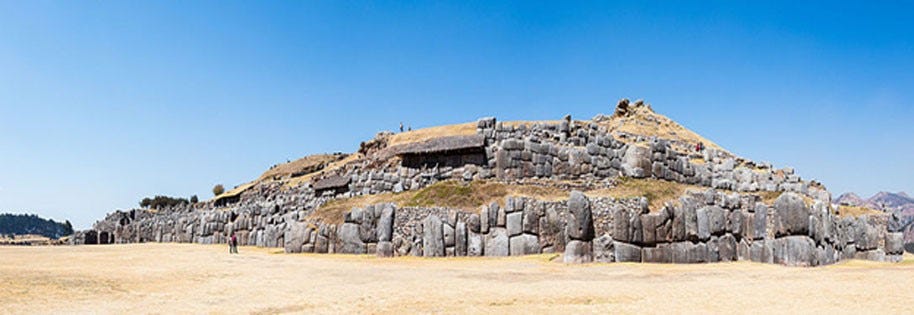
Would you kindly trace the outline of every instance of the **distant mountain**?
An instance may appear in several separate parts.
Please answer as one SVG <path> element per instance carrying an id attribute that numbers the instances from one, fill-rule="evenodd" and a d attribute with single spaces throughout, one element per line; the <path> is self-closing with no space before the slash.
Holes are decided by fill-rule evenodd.
<path id="1" fill-rule="evenodd" d="M 903 192 L 896 193 L 880 192 L 869 198 L 864 199 L 853 193 L 846 193 L 839 196 L 833 203 L 841 205 L 857 206 L 886 211 L 897 211 L 904 212 L 909 215 L 914 215 L 914 199 Z"/>
<path id="2" fill-rule="evenodd" d="M 866 200 L 870 203 L 874 204 L 883 208 L 892 209 L 896 209 L 904 207 L 908 205 L 914 205 L 914 200 L 903 193 L 896 193 L 880 192 Z"/>
<path id="3" fill-rule="evenodd" d="M 859 206 L 863 206 L 866 204 L 866 200 L 863 199 L 854 193 L 844 193 L 837 198 L 833 202 L 840 205 Z"/>
<path id="4" fill-rule="evenodd" d="M 69 221 L 61 222 L 56 222 L 53 220 L 41 218 L 33 214 L 0 214 L 0 234 L 7 235 L 25 235 L 29 234 L 36 235 L 40 235 L 54 239 L 73 234 L 73 228 Z"/>

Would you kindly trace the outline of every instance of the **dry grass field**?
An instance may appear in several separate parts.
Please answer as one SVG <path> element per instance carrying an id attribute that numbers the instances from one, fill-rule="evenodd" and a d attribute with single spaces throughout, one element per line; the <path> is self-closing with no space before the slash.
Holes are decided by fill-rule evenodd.
<path id="1" fill-rule="evenodd" d="M 567 265 L 551 261 L 548 255 L 494 259 L 480 258 L 427 259 L 408 257 L 385 259 L 366 256 L 295 254 L 278 254 L 276 249 L 240 248 L 241 255 L 228 255 L 224 247 L 187 244 L 136 244 L 126 245 L 65 247 L 0 247 L 0 314 L 134 313 L 193 314 L 206 313 L 334 313 L 651 313 L 662 314 L 751 313 L 782 314 L 805 313 L 851 313 L 909 314 L 913 313 L 914 261 L 910 256 L 901 264 L 856 261 L 820 268 L 794 268 L 748 263 L 732 263 L 697 265 L 614 264 Z"/>

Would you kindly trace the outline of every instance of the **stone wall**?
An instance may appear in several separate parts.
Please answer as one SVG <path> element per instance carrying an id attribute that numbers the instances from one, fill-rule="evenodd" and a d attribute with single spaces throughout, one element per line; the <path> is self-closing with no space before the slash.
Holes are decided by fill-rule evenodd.
<path id="1" fill-rule="evenodd" d="M 820 201 L 813 201 L 795 193 L 784 193 L 769 208 L 757 196 L 718 192 L 712 189 L 701 193 L 690 193 L 651 214 L 645 198 L 616 199 L 610 198 L 589 198 L 578 192 L 572 192 L 569 200 L 549 202 L 519 197 L 507 197 L 502 204 L 492 203 L 476 212 L 439 208 L 399 208 L 392 204 L 379 204 L 353 209 L 345 214 L 344 222 L 338 225 L 315 221 L 297 212 L 283 212 L 277 207 L 246 207 L 228 210 L 192 210 L 158 212 L 138 211 L 113 213 L 100 225 L 108 230 L 92 231 L 93 236 L 105 233 L 118 242 L 186 242 L 206 244 L 226 243 L 228 236 L 235 232 L 241 244 L 285 248 L 285 252 L 372 254 L 384 257 L 399 256 L 509 256 L 559 252 L 568 263 L 605 262 L 694 263 L 746 260 L 795 266 L 818 266 L 852 258 L 886 261 L 900 261 L 903 248 L 900 231 L 893 231 L 887 216 L 865 216 L 854 218 L 838 218 Z"/>

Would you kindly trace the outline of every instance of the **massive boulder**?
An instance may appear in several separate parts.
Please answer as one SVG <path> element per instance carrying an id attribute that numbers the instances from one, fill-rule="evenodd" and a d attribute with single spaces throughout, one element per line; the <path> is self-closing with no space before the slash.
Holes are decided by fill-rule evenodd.
<path id="1" fill-rule="evenodd" d="M 423 255 L 426 257 L 441 257 L 445 256 L 445 249 L 443 231 L 443 224 L 439 217 L 435 215 L 428 215 L 423 222 L 422 226 L 423 228 Z"/>
<path id="2" fill-rule="evenodd" d="M 582 193 L 578 191 L 573 191 L 568 202 L 568 214 L 566 230 L 566 235 L 573 240 L 590 241 L 594 238 L 594 232 L 593 221 L 590 202 L 588 198 Z"/>
<path id="3" fill-rule="evenodd" d="M 622 162 L 621 167 L 623 175 L 634 178 L 641 178 L 650 177 L 652 172 L 651 153 L 650 149 L 639 145 L 630 144 L 627 147 L 622 158 Z"/>
<path id="4" fill-rule="evenodd" d="M 775 213 L 775 222 L 776 234 L 779 238 L 781 236 L 800 235 L 809 235 L 810 212 L 803 199 L 799 194 L 788 192 L 778 197 L 774 203 Z"/>

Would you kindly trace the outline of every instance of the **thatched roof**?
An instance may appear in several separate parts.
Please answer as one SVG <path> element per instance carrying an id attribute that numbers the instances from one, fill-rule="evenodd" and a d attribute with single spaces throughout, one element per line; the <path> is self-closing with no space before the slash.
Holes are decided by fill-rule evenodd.
<path id="1" fill-rule="evenodd" d="M 397 155 L 412 154 L 425 154 L 446 152 L 463 150 L 468 149 L 482 149 L 485 145 L 485 140 L 483 136 L 479 135 L 467 135 L 463 136 L 450 136 L 434 138 L 419 142 L 400 145 L 391 148 L 392 152 Z"/>
<path id="2" fill-rule="evenodd" d="M 311 187 L 315 190 L 320 190 L 336 188 L 340 188 L 348 185 L 350 181 L 350 177 L 345 177 L 336 175 L 325 178 L 316 181 Z"/>

